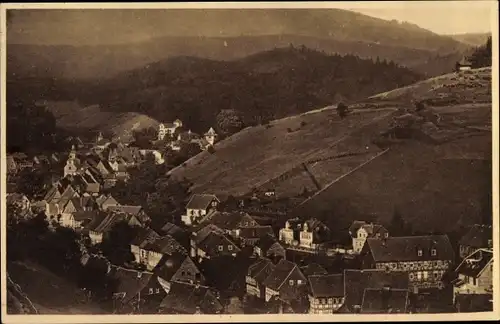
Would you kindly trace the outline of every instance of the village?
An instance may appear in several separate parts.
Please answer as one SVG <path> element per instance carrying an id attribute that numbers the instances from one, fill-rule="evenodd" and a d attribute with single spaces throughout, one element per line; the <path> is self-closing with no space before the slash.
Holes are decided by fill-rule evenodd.
<path id="1" fill-rule="evenodd" d="M 419 313 L 488 311 L 492 309 L 493 279 L 492 227 L 481 224 L 472 225 L 460 238 L 450 238 L 447 234 L 409 235 L 403 231 L 399 233 L 392 224 L 380 224 L 361 219 L 354 221 L 348 229 L 335 231 L 312 215 L 289 217 L 287 211 L 299 197 L 283 199 L 274 189 L 256 190 L 242 197 L 220 197 L 210 192 L 188 193 L 179 210 L 164 219 L 149 216 L 147 202 L 135 204 L 120 200 L 113 191 L 120 183 L 125 184 L 135 181 L 131 169 L 150 163 L 152 168 L 166 163 L 166 159 L 158 150 L 141 148 L 103 138 L 100 132 L 91 143 L 70 139 L 71 148 L 65 153 L 29 157 L 21 152 L 7 156 L 8 180 L 8 218 L 21 222 L 42 216 L 51 232 L 62 228 L 74 232 L 79 241 L 81 267 L 102 269 L 105 277 L 116 280 L 116 285 L 109 290 L 110 314 L 197 314 L 286 313 L 330 314 L 341 313 Z M 212 150 L 218 136 L 212 127 L 203 137 L 183 128 L 181 120 L 158 125 L 157 141 L 163 141 L 176 153 L 189 144 L 199 145 L 200 150 Z M 134 234 L 122 249 L 132 257 L 116 262 L 111 256 L 119 227 L 133 229 Z M 49 179 L 38 192 L 29 192 L 15 181 L 18 177 L 41 172 Z M 95 298 L 91 289 L 86 289 L 89 299 Z"/>

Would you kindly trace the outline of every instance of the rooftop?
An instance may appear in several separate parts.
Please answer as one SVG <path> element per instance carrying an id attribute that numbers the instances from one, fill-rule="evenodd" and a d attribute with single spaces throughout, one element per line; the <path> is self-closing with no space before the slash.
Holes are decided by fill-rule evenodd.
<path id="1" fill-rule="evenodd" d="M 371 252 L 375 262 L 406 261 L 429 260 L 454 260 L 454 252 L 447 235 L 431 235 L 427 236 L 390 237 L 384 239 L 368 238 L 366 242 L 368 247 Z M 418 253 L 419 249 L 422 253 L 419 257 Z"/>

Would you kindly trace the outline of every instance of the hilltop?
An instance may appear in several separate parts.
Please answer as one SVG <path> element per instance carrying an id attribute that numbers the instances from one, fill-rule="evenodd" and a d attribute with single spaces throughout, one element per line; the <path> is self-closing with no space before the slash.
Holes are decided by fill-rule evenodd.
<path id="1" fill-rule="evenodd" d="M 351 115 L 342 121 L 331 107 L 274 121 L 267 126 L 250 127 L 216 144 L 214 153 L 203 152 L 171 172 L 172 177 L 186 178 L 194 183 L 193 190 L 197 192 L 209 192 L 224 196 L 245 194 L 257 189 L 275 188 L 279 197 L 295 197 L 306 191 L 315 195 L 294 210 L 297 215 L 321 215 L 328 223 L 346 227 L 355 218 L 370 218 L 387 223 L 396 208 L 419 230 L 434 230 L 445 226 L 451 227 L 479 222 L 484 214 L 490 213 L 491 151 L 491 88 L 491 69 L 479 69 L 466 74 L 451 74 L 379 95 L 354 105 Z M 417 117 L 438 115 L 439 122 L 425 121 L 418 129 L 420 136 L 381 140 L 393 127 L 394 119 L 406 113 Z M 415 93 L 414 99 L 425 99 L 427 113 L 413 111 L 414 105 L 406 95 L 410 92 Z M 449 89 L 458 101 L 439 101 L 442 88 Z M 482 97 L 471 103 L 477 93 Z"/>
<path id="2" fill-rule="evenodd" d="M 196 56 L 217 60 L 233 60 L 277 47 L 302 45 L 329 53 L 348 54 L 375 59 L 377 56 L 414 69 L 418 72 L 431 76 L 444 73 L 450 69 L 462 52 L 468 50 L 471 46 L 447 36 L 441 36 L 411 24 L 379 19 L 346 10 L 333 9 L 269 10 L 189 10 L 178 13 L 165 12 L 174 28 L 155 32 L 155 38 L 141 42 L 122 45 L 94 45 L 90 46 L 18 44 L 9 38 L 9 48 L 7 55 L 8 75 L 65 78 L 85 78 L 90 79 L 101 78 L 171 57 L 180 56 Z M 432 64 L 435 60 L 446 64 Z M 182 31 L 176 31 L 181 26 Z"/>
<path id="3" fill-rule="evenodd" d="M 75 102 L 63 101 L 50 101 L 45 103 L 45 107 L 53 114 L 56 120 L 56 124 L 59 128 L 79 132 L 96 132 L 100 131 L 108 133 L 112 136 L 125 141 L 131 140 L 133 135 L 133 130 L 139 130 L 151 127 L 157 128 L 159 122 L 145 115 L 132 112 L 127 112 L 121 113 L 115 112 L 103 111 L 96 105 L 84 107 Z"/>
<path id="4" fill-rule="evenodd" d="M 448 35 L 452 38 L 458 41 L 468 45 L 475 46 L 479 46 L 483 45 L 486 41 L 488 37 L 491 37 L 491 33 L 463 33 L 465 34 L 460 34 Z"/>

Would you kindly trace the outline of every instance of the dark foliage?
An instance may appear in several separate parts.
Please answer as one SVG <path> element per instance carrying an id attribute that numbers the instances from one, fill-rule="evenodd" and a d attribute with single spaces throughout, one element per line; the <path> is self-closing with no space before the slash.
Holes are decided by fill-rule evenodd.
<path id="1" fill-rule="evenodd" d="M 66 133 L 56 127 L 56 121 L 52 113 L 48 111 L 45 107 L 36 104 L 34 100 L 28 99 L 18 99 L 27 97 L 28 95 L 20 97 L 16 97 L 16 92 L 14 89 L 7 97 L 7 122 L 6 120 L 7 130 L 6 134 L 7 142 L 7 152 L 15 152 L 19 151 L 26 152 L 39 153 L 47 151 L 57 151 L 65 148 L 64 141 Z"/>
<path id="2" fill-rule="evenodd" d="M 100 248 L 104 255 L 112 264 L 120 266 L 125 264 L 134 260 L 134 258 L 130 250 L 130 245 L 132 241 L 137 235 L 140 230 L 136 227 L 130 226 L 127 222 L 123 221 L 114 225 L 108 234 L 100 245 Z"/>
<path id="3" fill-rule="evenodd" d="M 348 112 L 348 106 L 342 102 L 337 105 L 337 112 L 340 118 L 345 118 L 347 116 Z"/>
<path id="4" fill-rule="evenodd" d="M 475 68 L 488 67 L 492 65 L 492 38 L 490 35 L 484 45 L 477 48 L 471 56 L 470 59 L 473 68 Z"/>

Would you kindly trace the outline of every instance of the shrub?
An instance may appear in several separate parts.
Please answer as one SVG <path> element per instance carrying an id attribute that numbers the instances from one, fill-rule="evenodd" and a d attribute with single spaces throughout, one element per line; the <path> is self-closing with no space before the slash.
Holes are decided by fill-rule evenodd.
<path id="1" fill-rule="evenodd" d="M 211 154 L 215 153 L 215 148 L 213 146 L 209 146 L 207 149 L 207 152 Z"/>

